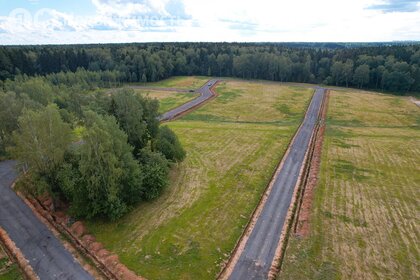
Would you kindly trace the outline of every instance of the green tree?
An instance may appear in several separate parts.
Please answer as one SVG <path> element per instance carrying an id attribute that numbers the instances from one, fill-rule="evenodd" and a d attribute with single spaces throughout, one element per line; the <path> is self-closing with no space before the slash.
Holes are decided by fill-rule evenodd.
<path id="1" fill-rule="evenodd" d="M 15 145 L 11 150 L 13 157 L 28 165 L 31 173 L 35 173 L 46 178 L 48 183 L 54 183 L 55 173 L 57 169 L 64 161 L 64 155 L 72 140 L 70 127 L 62 120 L 58 109 L 56 105 L 50 105 L 45 108 L 38 111 L 25 110 L 18 120 L 19 128 L 14 132 L 13 137 Z"/>
<path id="2" fill-rule="evenodd" d="M 21 113 L 23 106 L 22 102 L 16 98 L 16 94 L 11 92 L 6 93 L 0 92 L 0 157 L 6 156 L 6 148 L 12 144 L 12 132 L 18 128 L 18 118 Z"/>
<path id="3" fill-rule="evenodd" d="M 360 88 L 368 84 L 369 82 L 370 74 L 370 70 L 369 65 L 365 64 L 358 66 L 355 70 L 353 77 L 353 82 Z"/>
<path id="4" fill-rule="evenodd" d="M 171 161 L 178 162 L 182 161 L 186 157 L 186 153 L 181 144 L 178 138 L 174 132 L 167 126 L 162 126 L 164 127 L 160 127 L 157 139 L 155 145 L 155 149 L 163 154 L 167 159 Z"/>
<path id="5" fill-rule="evenodd" d="M 414 80 L 408 72 L 393 71 L 393 72 L 388 73 L 384 74 L 384 88 L 391 91 L 396 92 L 405 92 L 409 90 L 411 86 L 415 81 Z"/>
<path id="6" fill-rule="evenodd" d="M 141 81 L 144 85 L 147 81 L 147 77 L 145 73 L 143 73 L 141 79 Z"/>
<path id="7" fill-rule="evenodd" d="M 130 205 L 140 200 L 143 194 L 142 173 L 139 165 L 132 156 L 132 148 L 127 142 L 127 135 L 119 129 L 118 125 L 114 117 L 110 116 L 101 116 L 91 112 L 87 112 L 87 128 L 83 135 L 83 142 L 80 146 L 79 152 L 80 156 L 78 170 L 80 174 L 80 183 L 76 185 L 71 193 L 71 208 L 77 215 L 92 218 L 98 216 L 102 216 L 114 220 L 120 217 L 128 211 Z"/>
<path id="8" fill-rule="evenodd" d="M 145 109 L 140 96 L 136 95 L 133 89 L 123 89 L 117 91 L 112 95 L 111 108 L 111 112 L 116 118 L 121 128 L 128 136 L 128 141 L 135 149 L 135 154 L 146 145 L 150 137 L 145 119 Z"/>
<path id="9" fill-rule="evenodd" d="M 349 86 L 349 82 L 352 80 L 353 72 L 354 63 L 353 62 L 351 59 L 347 59 L 346 63 L 345 63 L 343 68 L 343 72 L 344 80 L 347 88 Z"/>
<path id="10" fill-rule="evenodd" d="M 163 190 L 168 184 L 168 178 L 169 168 L 168 161 L 162 154 L 158 153 L 154 153 L 147 149 L 140 150 L 139 158 L 142 165 L 143 175 L 143 190 L 144 188 L 143 196 L 145 200 L 150 200 L 155 198 L 159 196 Z"/>
<path id="11" fill-rule="evenodd" d="M 344 80 L 344 63 L 339 61 L 335 61 L 337 62 L 334 62 L 331 68 L 331 74 L 333 79 L 336 86 L 340 85 Z"/>

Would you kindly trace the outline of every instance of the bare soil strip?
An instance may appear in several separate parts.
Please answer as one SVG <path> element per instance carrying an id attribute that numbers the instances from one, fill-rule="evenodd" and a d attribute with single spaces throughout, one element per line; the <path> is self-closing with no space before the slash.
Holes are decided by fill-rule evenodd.
<path id="1" fill-rule="evenodd" d="M 26 278 L 30 280 L 36 280 L 40 279 L 38 277 L 33 270 L 28 261 L 20 250 L 10 238 L 5 230 L 3 230 L 0 226 L 0 242 L 2 242 L 7 250 L 10 257 L 14 258 L 19 266 L 23 272 Z"/>
<path id="2" fill-rule="evenodd" d="M 296 217 L 293 228 L 295 235 L 305 237 L 309 234 L 310 228 L 310 223 L 309 219 L 314 193 L 314 189 L 317 185 L 320 168 L 322 149 L 326 125 L 325 121 L 327 116 L 329 96 L 329 91 L 328 89 L 320 117 L 320 122 L 318 130 L 317 129 L 313 148 L 308 163 L 308 167 L 304 181 L 302 185 L 302 191 L 297 206 Z"/>
<path id="3" fill-rule="evenodd" d="M 88 273 L 96 279 L 116 279 L 110 277 L 92 257 L 79 247 L 77 242 L 74 239 L 72 234 L 67 230 L 65 224 L 61 225 L 56 217 L 34 198 L 30 198 L 18 191 L 15 192 L 32 211 L 39 220 L 60 240 L 65 249 L 71 253 L 75 260 L 77 260 Z M 87 258 L 96 265 L 94 266 L 87 263 Z M 14 185 L 11 187 L 14 188 Z"/>

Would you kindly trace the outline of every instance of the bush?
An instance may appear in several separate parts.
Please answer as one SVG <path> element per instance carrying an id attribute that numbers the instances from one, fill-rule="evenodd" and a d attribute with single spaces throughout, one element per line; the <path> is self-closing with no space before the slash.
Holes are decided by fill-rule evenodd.
<path id="1" fill-rule="evenodd" d="M 159 196 L 163 190 L 168 184 L 169 162 L 162 154 L 158 153 L 154 153 L 146 149 L 142 149 L 139 154 L 139 158 L 142 164 L 143 178 L 143 186 L 144 190 L 143 197 L 146 200 L 150 200 L 155 198 Z"/>
<path id="2" fill-rule="evenodd" d="M 155 150 L 160 152 L 169 160 L 173 162 L 178 162 L 182 161 L 185 157 L 186 153 L 181 144 L 177 136 L 168 126 L 164 126 L 159 128 L 159 132 L 156 141 L 154 145 Z"/>

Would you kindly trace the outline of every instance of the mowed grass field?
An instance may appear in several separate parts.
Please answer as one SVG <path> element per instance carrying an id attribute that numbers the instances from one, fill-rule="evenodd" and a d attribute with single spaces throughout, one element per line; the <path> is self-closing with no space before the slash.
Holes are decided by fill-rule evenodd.
<path id="1" fill-rule="evenodd" d="M 279 279 L 420 279 L 420 258 L 419 254 L 420 230 L 420 108 L 404 98 L 379 94 L 333 91 L 330 97 L 327 126 L 323 149 L 320 178 L 315 194 L 311 216 L 311 232 L 308 238 L 291 237 L 282 270 Z"/>
<path id="2" fill-rule="evenodd" d="M 140 94 L 144 96 L 148 96 L 150 98 L 159 100 L 159 113 L 163 113 L 182 105 L 183 104 L 200 96 L 196 93 L 190 93 L 166 91 L 152 90 L 139 89 L 135 89 L 135 92 Z"/>
<path id="3" fill-rule="evenodd" d="M 176 132 L 187 152 L 187 156 L 184 162 L 174 167 L 171 176 L 171 183 L 162 196 L 154 201 L 142 204 L 117 223 L 88 223 L 88 228 L 105 246 L 118 254 L 123 263 L 140 275 L 150 279 L 214 279 L 220 270 L 220 266 L 229 256 L 249 219 L 297 127 L 300 123 L 314 90 L 269 83 L 234 81 L 224 81 L 217 87 L 218 97 L 197 110 L 176 121 L 167 124 Z"/>

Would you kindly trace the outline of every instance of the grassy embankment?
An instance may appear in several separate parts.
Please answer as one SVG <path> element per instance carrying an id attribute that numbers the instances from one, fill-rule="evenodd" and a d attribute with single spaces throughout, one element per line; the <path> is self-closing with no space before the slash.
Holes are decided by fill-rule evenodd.
<path id="1" fill-rule="evenodd" d="M 23 279 L 22 274 L 18 267 L 16 263 L 11 263 L 1 244 L 0 245 L 0 280 L 19 280 Z"/>
<path id="2" fill-rule="evenodd" d="M 282 272 L 279 279 L 420 279 L 419 229 L 420 173 L 420 110 L 406 98 L 379 94 L 335 91 L 331 93 L 326 133 L 323 150 L 320 178 L 315 194 L 311 217 L 311 232 L 308 238 L 291 238 Z"/>
<path id="3" fill-rule="evenodd" d="M 220 269 L 220 265 L 228 256 L 241 234 L 287 145 L 301 120 L 314 90 L 271 83 L 236 81 L 223 81 L 217 88 L 219 96 L 206 105 L 176 121 L 167 124 L 176 132 L 187 151 L 187 157 L 184 162 L 174 167 L 171 177 L 171 184 L 161 197 L 151 202 L 143 203 L 117 223 L 98 223 L 88 224 L 89 228 L 105 246 L 118 254 L 123 263 L 139 274 L 149 279 L 213 279 Z"/>

